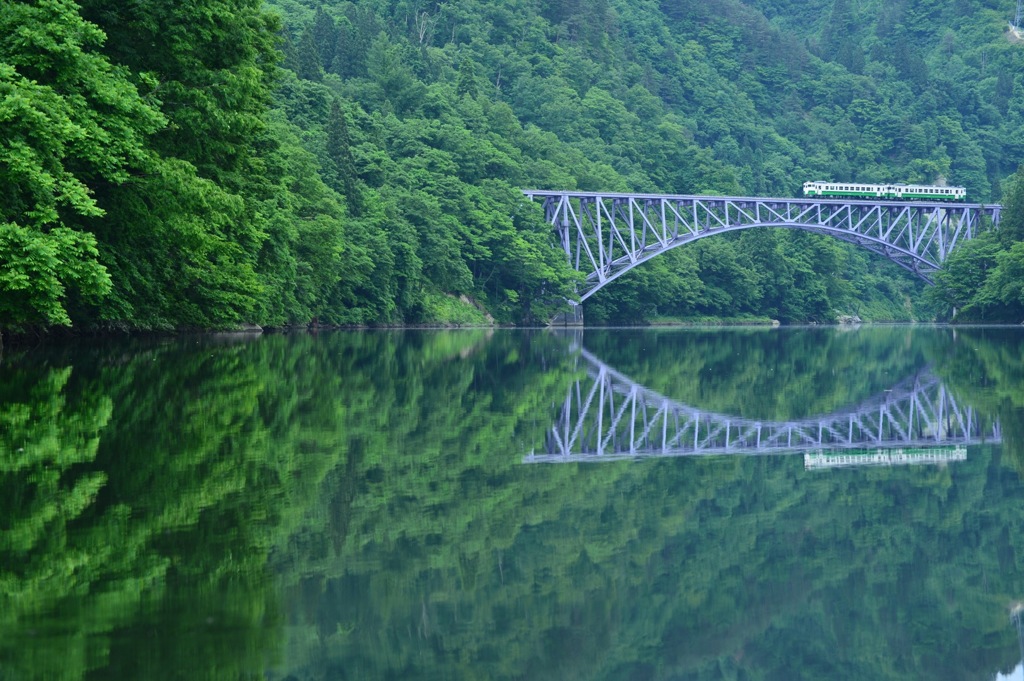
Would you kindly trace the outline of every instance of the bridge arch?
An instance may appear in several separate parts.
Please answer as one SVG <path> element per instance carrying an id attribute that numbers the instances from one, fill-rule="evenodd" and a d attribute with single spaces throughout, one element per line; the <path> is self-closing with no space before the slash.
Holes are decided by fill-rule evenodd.
<path id="1" fill-rule="evenodd" d="M 907 201 L 880 201 L 663 195 L 523 190 L 525 196 L 542 202 L 546 220 L 552 225 L 573 268 L 585 274 L 585 280 L 579 292 L 581 302 L 633 268 L 669 250 L 712 235 L 759 227 L 798 229 L 826 235 L 855 244 L 887 258 L 932 284 L 932 277 L 956 247 L 973 238 L 983 229 L 983 217 L 998 226 L 1002 206 L 994 205 Z"/>

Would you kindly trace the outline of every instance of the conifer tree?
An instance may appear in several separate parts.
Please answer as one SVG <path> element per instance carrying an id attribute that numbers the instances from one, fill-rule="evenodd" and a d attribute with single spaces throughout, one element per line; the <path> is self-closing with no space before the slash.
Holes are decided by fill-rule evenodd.
<path id="1" fill-rule="evenodd" d="M 297 48 L 298 74 L 302 79 L 318 82 L 322 80 L 323 74 L 323 66 L 314 36 L 312 28 L 307 28 L 301 35 Z"/>
<path id="2" fill-rule="evenodd" d="M 332 17 L 325 12 L 322 7 L 318 7 L 312 28 L 312 37 L 315 43 L 321 66 L 325 71 L 329 71 L 337 48 L 339 32 Z"/>
<path id="3" fill-rule="evenodd" d="M 476 81 L 476 69 L 472 60 L 468 58 L 463 58 L 459 66 L 456 88 L 458 94 L 463 95 L 467 95 L 474 99 L 478 94 L 478 87 Z"/>
<path id="4" fill-rule="evenodd" d="M 281 64 L 282 67 L 297 73 L 299 68 L 297 49 L 291 32 L 286 28 L 280 32 L 280 50 L 282 55 Z"/>
<path id="5" fill-rule="evenodd" d="M 327 150 L 328 158 L 334 178 L 333 188 L 342 193 L 346 197 L 350 214 L 359 215 L 362 209 L 362 199 L 357 179 L 357 174 L 351 152 L 349 134 L 345 117 L 336 98 L 332 103 L 327 128 Z"/>

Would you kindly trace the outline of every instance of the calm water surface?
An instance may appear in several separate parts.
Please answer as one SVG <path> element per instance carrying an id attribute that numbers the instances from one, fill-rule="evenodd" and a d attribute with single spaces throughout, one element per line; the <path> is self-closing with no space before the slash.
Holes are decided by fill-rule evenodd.
<path id="1" fill-rule="evenodd" d="M 0 679 L 585 679 L 635 681 L 670 679 L 1021 679 L 1022 644 L 1016 615 L 1024 594 L 1024 332 L 1016 329 L 870 328 L 782 329 L 374 332 L 88 344 L 70 348 L 7 349 L 0 359 Z"/>

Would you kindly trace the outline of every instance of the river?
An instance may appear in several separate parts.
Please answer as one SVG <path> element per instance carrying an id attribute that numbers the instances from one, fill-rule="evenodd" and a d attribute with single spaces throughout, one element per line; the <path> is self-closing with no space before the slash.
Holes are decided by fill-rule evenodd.
<path id="1" fill-rule="evenodd" d="M 1021 329 L 867 326 L 858 328 L 778 328 L 390 331 L 98 341 L 66 346 L 7 347 L 0 359 L 0 679 L 399 679 L 424 680 L 900 679 L 1021 679 L 1024 576 L 1024 333 Z"/>

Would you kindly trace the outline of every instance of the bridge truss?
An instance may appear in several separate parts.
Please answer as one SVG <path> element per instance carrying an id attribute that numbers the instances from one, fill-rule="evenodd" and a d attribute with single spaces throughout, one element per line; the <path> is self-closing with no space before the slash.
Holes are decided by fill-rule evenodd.
<path id="1" fill-rule="evenodd" d="M 926 372 L 906 379 L 884 393 L 855 407 L 830 414 L 792 421 L 755 420 L 705 411 L 670 399 L 640 385 L 610 367 L 583 348 L 579 357 L 585 365 L 585 376 L 571 384 L 556 423 L 547 434 L 545 452 L 526 455 L 525 462 L 605 461 L 623 458 L 739 454 L 752 455 L 870 450 L 914 451 L 953 446 L 958 449 L 983 442 L 1002 442 L 999 421 L 985 423 L 972 408 L 961 405 L 933 374 Z"/>
<path id="2" fill-rule="evenodd" d="M 587 275 L 579 293 L 581 301 L 634 267 L 670 249 L 710 235 L 758 227 L 797 228 L 830 236 L 862 246 L 886 257 L 931 283 L 931 276 L 957 246 L 979 234 L 985 215 L 994 226 L 999 223 L 1001 206 L 928 202 L 653 195 L 524 190 L 526 197 L 542 201 L 546 219 L 554 227 L 573 268 Z"/>

